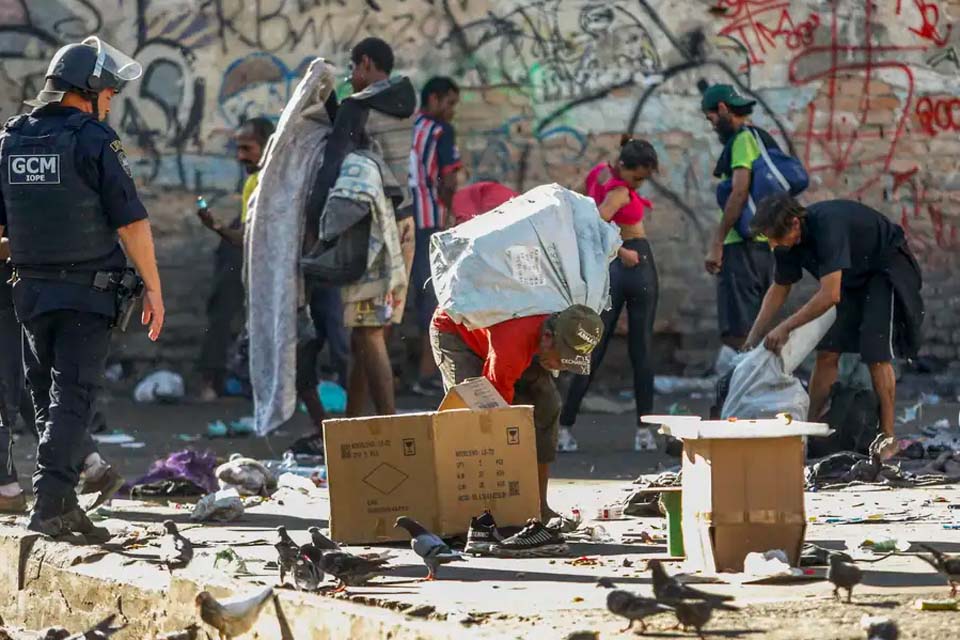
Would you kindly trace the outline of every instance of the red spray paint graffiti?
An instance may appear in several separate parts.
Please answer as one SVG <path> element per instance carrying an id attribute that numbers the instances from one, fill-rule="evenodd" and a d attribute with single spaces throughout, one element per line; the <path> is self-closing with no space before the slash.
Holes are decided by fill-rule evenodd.
<path id="1" fill-rule="evenodd" d="M 747 50 L 750 64 L 762 64 L 768 51 L 778 46 L 778 41 L 786 45 L 789 50 L 797 50 L 813 43 L 815 30 L 821 25 L 819 15 L 811 14 L 807 19 L 798 21 L 790 13 L 789 3 L 776 0 L 720 0 L 717 6 L 726 9 L 723 16 L 730 24 L 720 30 L 718 34 L 732 37 L 742 43 Z"/>
<path id="2" fill-rule="evenodd" d="M 923 0 L 914 0 L 914 3 L 920 15 L 921 21 L 920 28 L 910 27 L 909 30 L 921 38 L 931 41 L 938 47 L 943 47 L 947 42 L 952 31 L 952 24 L 946 25 L 946 32 L 941 35 L 939 26 L 940 16 L 940 11 L 938 6 L 934 3 Z M 898 0 L 896 11 L 897 15 L 901 15 L 902 5 L 901 0 Z"/>
<path id="3" fill-rule="evenodd" d="M 919 123 L 923 131 L 932 136 L 936 136 L 939 132 L 954 131 L 960 131 L 960 98 L 937 98 L 925 96 L 918 100 L 915 111 Z"/>

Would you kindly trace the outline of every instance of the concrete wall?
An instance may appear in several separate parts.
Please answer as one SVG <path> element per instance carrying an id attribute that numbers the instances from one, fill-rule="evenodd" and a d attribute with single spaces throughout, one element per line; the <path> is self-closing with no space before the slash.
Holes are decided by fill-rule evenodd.
<path id="1" fill-rule="evenodd" d="M 110 120 L 124 138 L 157 230 L 169 309 L 167 337 L 154 347 L 137 334 L 123 345 L 127 356 L 176 362 L 193 359 L 204 324 L 203 311 L 215 239 L 198 225 L 192 213 L 194 194 L 203 193 L 225 218 L 233 215 L 241 172 L 232 161 L 228 134 L 244 116 L 279 113 L 305 61 L 318 53 L 343 65 L 353 42 L 373 33 L 395 44 L 399 70 L 421 82 L 437 71 L 454 75 L 466 87 L 457 121 L 461 149 L 471 179 L 497 179 L 521 190 L 549 180 L 575 186 L 590 163 L 612 156 L 623 130 L 651 139 L 661 156 L 662 175 L 645 189 L 657 205 L 648 222 L 663 287 L 656 326 L 676 363 L 695 368 L 708 360 L 716 343 L 713 281 L 701 268 L 706 232 L 717 217 L 711 173 L 720 146 L 698 109 L 697 81 L 734 83 L 760 101 L 755 121 L 774 132 L 805 161 L 814 179 L 808 198 L 860 198 L 903 224 L 925 269 L 929 313 L 927 353 L 954 360 L 960 345 L 960 283 L 948 275 L 957 269 L 960 139 L 960 60 L 953 18 L 960 14 L 959 0 L 804 1 L 760 0 L 520 0 L 0 0 L 0 107 L 5 115 L 16 112 L 20 100 L 37 92 L 48 56 L 62 43 L 96 32 L 142 61 L 146 76 L 118 99 Z"/>

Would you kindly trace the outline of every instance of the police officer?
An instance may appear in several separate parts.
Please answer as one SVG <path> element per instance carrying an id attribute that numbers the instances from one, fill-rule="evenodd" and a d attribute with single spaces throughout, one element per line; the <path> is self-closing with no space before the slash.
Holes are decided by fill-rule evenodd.
<path id="1" fill-rule="evenodd" d="M 148 215 L 136 192 L 127 160 L 117 134 L 104 122 L 112 99 L 126 83 L 142 75 L 140 65 L 102 40 L 93 37 L 57 50 L 48 68 L 45 87 L 29 105 L 34 111 L 9 120 L 0 134 L 0 233 L 7 231 L 14 274 L 14 305 L 25 332 L 25 367 L 38 425 L 42 430 L 33 482 L 36 499 L 27 528 L 53 537 L 78 533 L 93 543 L 110 539 L 108 530 L 94 526 L 78 505 L 75 491 L 86 451 L 83 445 L 101 380 L 118 303 L 117 283 L 129 257 L 143 279 L 145 289 L 142 318 L 152 340 L 158 339 L 165 316 Z"/>

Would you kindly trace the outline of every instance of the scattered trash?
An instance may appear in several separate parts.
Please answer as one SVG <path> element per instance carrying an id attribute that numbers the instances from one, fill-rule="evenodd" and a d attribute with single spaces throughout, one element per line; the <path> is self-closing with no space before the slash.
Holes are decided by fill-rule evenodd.
<path id="1" fill-rule="evenodd" d="M 153 485 L 160 482 L 175 481 L 182 482 L 179 486 L 183 487 L 191 485 L 202 488 L 202 494 L 215 492 L 219 487 L 214 472 L 217 465 L 216 456 L 210 451 L 199 453 L 191 449 L 187 449 L 176 452 L 154 462 L 146 474 L 132 483 L 132 487 Z M 181 484 L 185 481 L 188 485 Z"/>
<path id="2" fill-rule="evenodd" d="M 253 416 L 246 416 L 228 424 L 221 420 L 217 420 L 212 422 L 207 425 L 207 437 L 212 439 L 223 437 L 239 437 L 251 435 L 255 433 L 255 425 Z"/>
<path id="3" fill-rule="evenodd" d="M 135 401 L 141 403 L 166 402 L 178 402 L 185 394 L 185 388 L 183 378 L 179 374 L 165 370 L 158 370 L 147 375 L 136 387 L 134 393 Z"/>
<path id="4" fill-rule="evenodd" d="M 317 487 L 316 483 L 310 479 L 290 472 L 285 472 L 278 477 L 277 482 L 278 488 L 285 488 L 295 490 L 303 493 L 309 495 L 315 491 Z"/>
<path id="5" fill-rule="evenodd" d="M 138 499 L 161 498 L 190 498 L 203 496 L 207 493 L 204 488 L 189 480 L 183 479 L 175 479 L 171 480 L 161 480 L 149 483 L 136 484 L 130 488 L 130 498 Z"/>
<path id="6" fill-rule="evenodd" d="M 123 379 L 124 373 L 123 365 L 119 363 L 114 363 L 106 368 L 104 376 L 108 381 L 116 383 Z"/>
<path id="7" fill-rule="evenodd" d="M 146 447 L 146 443 L 138 441 L 133 441 L 131 442 L 125 442 L 120 444 L 120 448 L 133 449 L 138 449 Z"/>
<path id="8" fill-rule="evenodd" d="M 603 521 L 623 519 L 623 508 L 620 506 L 609 506 L 599 508 L 594 518 L 596 520 Z"/>
<path id="9" fill-rule="evenodd" d="M 666 394 L 699 392 L 708 393 L 712 392 L 716 384 L 717 376 L 713 376 L 697 378 L 693 377 L 663 376 L 655 376 L 654 381 L 654 389 L 657 394 Z"/>
<path id="10" fill-rule="evenodd" d="M 243 574 L 249 574 L 246 563 L 237 553 L 233 548 L 227 547 L 218 551 L 215 555 L 214 564 L 214 568 L 219 568 L 234 575 Z"/>
<path id="11" fill-rule="evenodd" d="M 135 438 L 132 436 L 120 430 L 115 430 L 111 433 L 107 434 L 93 434 L 91 436 L 96 443 L 103 444 L 121 445 L 135 442 Z"/>
<path id="12" fill-rule="evenodd" d="M 175 439 L 185 442 L 194 442 L 200 440 L 201 436 L 193 434 L 186 434 L 180 433 L 182 434 L 176 434 Z"/>
<path id="13" fill-rule="evenodd" d="M 345 389 L 335 382 L 324 380 L 319 383 L 317 387 L 317 391 L 319 399 L 324 409 L 327 413 L 339 415 L 345 413 L 347 401 L 347 393 Z"/>
<path id="14" fill-rule="evenodd" d="M 244 507 L 238 492 L 234 489 L 226 489 L 204 496 L 196 505 L 190 519 L 197 522 L 207 522 L 211 521 L 226 522 L 237 520 L 243 515 Z"/>
<path id="15" fill-rule="evenodd" d="M 865 537 L 859 540 L 856 546 L 861 549 L 865 549 L 870 550 L 876 553 L 885 553 L 894 551 L 905 552 L 909 550 L 912 544 L 908 541 L 902 540 L 888 536 L 882 536 Z"/>
<path id="16" fill-rule="evenodd" d="M 277 481 L 273 473 L 259 461 L 236 453 L 231 455 L 229 461 L 219 466 L 215 472 L 219 485 L 221 489 L 235 488 L 241 496 L 268 496 L 277 489 Z"/>
<path id="17" fill-rule="evenodd" d="M 958 610 L 958 601 L 953 599 L 943 599 L 939 600 L 927 599 L 917 599 L 914 606 L 917 610 L 926 611 L 954 611 Z"/>
<path id="18" fill-rule="evenodd" d="M 576 566 L 599 566 L 603 563 L 597 558 L 582 556 L 572 560 L 565 561 L 565 564 Z"/>
<path id="19" fill-rule="evenodd" d="M 327 472 L 323 456 L 316 456 L 300 454 L 294 454 L 291 450 L 283 453 L 283 460 L 268 459 L 262 461 L 263 465 L 277 477 L 284 473 L 288 473 L 311 479 L 316 486 L 322 486 L 326 484 Z"/>

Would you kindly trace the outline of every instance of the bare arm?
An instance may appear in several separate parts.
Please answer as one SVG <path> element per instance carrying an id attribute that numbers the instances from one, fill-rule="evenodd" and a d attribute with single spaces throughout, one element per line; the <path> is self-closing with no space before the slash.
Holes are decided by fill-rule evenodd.
<path id="1" fill-rule="evenodd" d="M 602 218 L 607 222 L 611 221 L 616 214 L 621 208 L 629 203 L 630 199 L 629 190 L 625 187 L 618 187 L 608 192 L 599 207 L 599 211 Z"/>
<path id="2" fill-rule="evenodd" d="M 819 317 L 838 304 L 841 296 L 841 278 L 842 272 L 838 270 L 821 277 L 819 290 L 795 313 L 782 322 L 785 331 L 791 331 Z"/>
<path id="3" fill-rule="evenodd" d="M 451 171 L 440 176 L 438 187 L 438 197 L 445 207 L 447 212 L 446 226 L 449 228 L 455 225 L 455 217 L 453 214 L 453 198 L 457 187 L 458 171 Z"/>
<path id="4" fill-rule="evenodd" d="M 0 238 L 0 262 L 4 262 L 10 258 L 10 251 L 9 242 L 7 238 Z M 0 235 L 2 235 L 4 227 L 0 224 Z"/>
<path id="5" fill-rule="evenodd" d="M 722 265 L 723 244 L 727 235 L 736 223 L 740 216 L 749 196 L 751 173 L 749 169 L 741 167 L 734 169 L 732 177 L 732 190 L 724 210 L 723 215 L 710 241 L 705 261 L 705 269 L 712 274 L 716 274 L 720 272 Z"/>
<path id="6" fill-rule="evenodd" d="M 757 345 L 771 323 L 785 303 L 791 289 L 791 285 L 773 284 L 767 291 L 763 299 L 760 311 L 744 343 L 743 350 L 749 350 Z"/>
<path id="7" fill-rule="evenodd" d="M 144 282 L 145 294 L 143 305 L 142 324 L 149 325 L 149 337 L 156 342 L 162 329 L 165 311 L 162 298 L 161 283 L 156 262 L 154 244 L 150 225 L 148 220 L 144 219 L 119 228 L 118 232 L 126 254 L 133 263 Z"/>
<path id="8" fill-rule="evenodd" d="M 838 270 L 821 277 L 819 290 L 796 312 L 783 321 L 765 338 L 764 345 L 771 351 L 778 353 L 786 342 L 793 330 L 819 317 L 838 304 L 841 296 L 841 271 Z"/>

